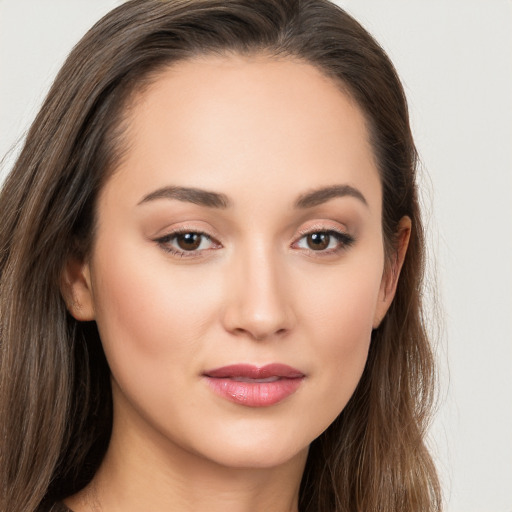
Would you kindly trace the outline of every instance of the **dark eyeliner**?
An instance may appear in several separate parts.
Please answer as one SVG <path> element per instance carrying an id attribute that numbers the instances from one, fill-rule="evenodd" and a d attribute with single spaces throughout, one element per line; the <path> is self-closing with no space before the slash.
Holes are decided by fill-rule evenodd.
<path id="1" fill-rule="evenodd" d="M 182 228 L 184 229 L 178 229 L 155 239 L 154 240 L 162 250 L 171 255 L 182 258 L 190 258 L 199 257 L 204 250 L 193 250 L 189 251 L 185 250 L 181 250 L 170 245 L 171 241 L 180 235 L 185 234 L 196 234 L 211 242 L 216 244 L 211 236 L 204 232 L 192 229 Z"/>
<path id="2" fill-rule="evenodd" d="M 309 247 L 303 247 L 301 249 L 316 257 L 326 257 L 330 255 L 334 255 L 349 249 L 356 241 L 355 237 L 345 232 L 334 229 L 325 229 L 317 227 L 315 228 L 302 231 L 299 238 L 295 244 L 297 244 L 304 238 L 316 234 L 323 234 L 333 238 L 337 241 L 337 246 L 333 248 L 320 250 L 315 250 Z"/>
<path id="3" fill-rule="evenodd" d="M 340 232 L 332 230 L 327 230 L 326 233 L 342 242 L 343 246 L 348 248 L 349 247 L 355 243 L 355 238 L 347 233 Z"/>

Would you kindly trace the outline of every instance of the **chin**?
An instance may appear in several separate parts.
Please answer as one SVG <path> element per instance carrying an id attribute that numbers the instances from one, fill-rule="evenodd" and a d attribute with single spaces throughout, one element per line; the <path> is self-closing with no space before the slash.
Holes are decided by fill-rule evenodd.
<path id="1" fill-rule="evenodd" d="M 309 448 L 309 445 L 298 450 L 274 449 L 274 447 L 263 447 L 261 446 L 236 449 L 231 448 L 218 455 L 212 455 L 212 460 L 219 465 L 227 468 L 242 469 L 270 469 L 284 466 L 298 459 L 302 459 L 306 460 Z"/>
<path id="2" fill-rule="evenodd" d="M 316 432 L 312 435 L 308 432 L 294 430 L 293 428 L 271 428 L 261 425 L 240 425 L 235 431 L 228 428 L 221 432 L 210 431 L 211 436 L 203 438 L 201 443 L 195 445 L 193 452 L 224 467 L 239 468 L 267 469 L 284 465 L 302 458 L 306 459 L 310 443 L 316 436 Z"/>

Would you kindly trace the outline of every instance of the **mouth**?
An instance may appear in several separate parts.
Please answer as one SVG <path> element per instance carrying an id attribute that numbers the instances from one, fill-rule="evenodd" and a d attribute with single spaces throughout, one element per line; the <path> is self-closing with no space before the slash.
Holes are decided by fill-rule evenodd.
<path id="1" fill-rule="evenodd" d="M 234 403 L 248 407 L 266 407 L 274 405 L 282 401 L 297 391 L 305 378 L 305 374 L 298 370 L 287 365 L 275 363 L 260 367 L 246 364 L 239 364 L 222 367 L 206 371 L 203 375 L 210 388 L 217 395 Z"/>

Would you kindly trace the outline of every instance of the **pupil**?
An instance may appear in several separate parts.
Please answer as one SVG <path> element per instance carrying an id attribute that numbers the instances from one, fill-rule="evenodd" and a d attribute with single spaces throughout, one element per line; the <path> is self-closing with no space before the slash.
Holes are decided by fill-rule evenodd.
<path id="1" fill-rule="evenodd" d="M 184 233 L 186 234 L 181 234 L 177 236 L 177 241 L 178 245 L 181 249 L 189 251 L 197 249 L 200 245 L 201 241 L 201 235 L 197 233 Z"/>
<path id="2" fill-rule="evenodd" d="M 307 240 L 308 245 L 310 249 L 317 250 L 322 250 L 328 247 L 330 240 L 329 234 L 325 233 L 315 233 L 308 235 Z"/>

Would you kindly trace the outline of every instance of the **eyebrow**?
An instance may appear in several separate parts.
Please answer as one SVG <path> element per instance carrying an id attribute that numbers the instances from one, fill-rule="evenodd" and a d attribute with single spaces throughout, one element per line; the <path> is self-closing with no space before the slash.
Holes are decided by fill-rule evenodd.
<path id="1" fill-rule="evenodd" d="M 141 204 L 160 199 L 172 199 L 184 202 L 187 202 L 207 207 L 224 209 L 230 206 L 231 203 L 225 194 L 213 192 L 195 188 L 172 186 L 168 186 L 156 190 L 145 196 L 138 204 Z"/>
<path id="2" fill-rule="evenodd" d="M 308 192 L 300 196 L 295 203 L 295 208 L 304 209 L 317 206 L 335 198 L 346 197 L 346 196 L 353 197 L 359 200 L 366 206 L 368 206 L 367 200 L 359 190 L 349 185 L 333 185 Z"/>
<path id="3" fill-rule="evenodd" d="M 138 204 L 142 204 L 160 199 L 172 199 L 180 201 L 187 202 L 207 207 L 224 209 L 231 206 L 231 200 L 224 194 L 190 187 L 168 186 L 156 190 L 145 196 Z M 294 208 L 305 209 L 317 206 L 335 198 L 345 197 L 347 196 L 356 198 L 361 201 L 364 205 L 369 206 L 364 196 L 358 189 L 348 185 L 333 185 L 305 193 L 299 196 L 295 203 Z"/>

